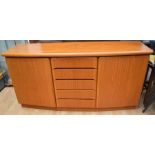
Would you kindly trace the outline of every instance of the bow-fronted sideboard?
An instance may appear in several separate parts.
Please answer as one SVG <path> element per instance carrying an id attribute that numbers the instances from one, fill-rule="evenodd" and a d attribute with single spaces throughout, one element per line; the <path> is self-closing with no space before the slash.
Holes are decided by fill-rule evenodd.
<path id="1" fill-rule="evenodd" d="M 6 60 L 18 100 L 22 105 L 52 108 L 59 109 L 65 108 L 78 109 L 100 109 L 136 107 L 139 103 L 148 63 L 149 55 L 153 51 L 138 41 L 108 41 L 104 42 L 75 42 L 31 44 L 23 45 L 19 45 L 16 47 L 10 49 L 2 55 L 6 57 Z"/>

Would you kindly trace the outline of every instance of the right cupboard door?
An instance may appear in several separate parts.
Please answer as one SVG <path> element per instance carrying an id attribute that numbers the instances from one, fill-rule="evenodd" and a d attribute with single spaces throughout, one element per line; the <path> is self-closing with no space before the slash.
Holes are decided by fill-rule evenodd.
<path id="1" fill-rule="evenodd" d="M 123 56 L 105 57 L 101 57 L 99 58 L 98 69 L 98 74 L 97 95 L 97 108 L 107 108 L 132 107 L 137 106 L 139 102 L 145 76 L 147 68 L 148 58 L 148 56 L 144 55 L 140 55 L 142 56 Z"/>

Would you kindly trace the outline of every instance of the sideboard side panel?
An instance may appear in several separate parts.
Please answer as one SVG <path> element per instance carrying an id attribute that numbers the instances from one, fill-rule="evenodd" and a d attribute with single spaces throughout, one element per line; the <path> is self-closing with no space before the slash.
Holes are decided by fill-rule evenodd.
<path id="1" fill-rule="evenodd" d="M 97 108 L 103 108 L 126 107 L 130 107 L 137 106 L 138 105 L 142 89 L 145 76 L 147 67 L 148 60 L 148 56 L 146 55 L 142 55 L 140 56 L 127 56 L 107 57 L 100 57 L 99 59 L 99 63 L 97 91 Z"/>
<path id="2" fill-rule="evenodd" d="M 55 96 L 54 94 L 53 81 L 51 73 L 51 67 L 49 58 L 6 58 L 7 63 L 9 70 L 9 72 L 11 76 L 17 97 L 19 102 L 24 105 L 30 105 L 46 107 L 56 107 Z"/>

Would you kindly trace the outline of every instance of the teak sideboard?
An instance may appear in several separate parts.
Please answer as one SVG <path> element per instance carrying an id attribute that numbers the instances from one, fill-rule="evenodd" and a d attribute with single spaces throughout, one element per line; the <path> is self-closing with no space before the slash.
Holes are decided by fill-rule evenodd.
<path id="1" fill-rule="evenodd" d="M 62 109 L 62 108 L 83 109 L 97 109 L 135 107 L 139 104 L 139 102 L 146 73 L 149 55 L 153 51 L 138 41 L 116 41 L 112 42 L 76 42 L 54 43 L 33 44 L 19 45 L 2 54 L 6 57 L 6 60 L 19 103 L 26 106 L 35 106 Z"/>

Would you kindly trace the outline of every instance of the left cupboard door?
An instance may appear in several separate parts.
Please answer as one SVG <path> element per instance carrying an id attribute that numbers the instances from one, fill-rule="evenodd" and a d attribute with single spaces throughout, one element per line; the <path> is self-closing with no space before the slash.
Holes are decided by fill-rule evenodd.
<path id="1" fill-rule="evenodd" d="M 9 72 L 13 82 L 13 86 L 14 86 L 18 101 L 22 104 L 25 105 L 39 106 L 46 107 L 56 107 L 55 96 L 53 82 L 52 74 L 52 70 L 49 58 L 6 58 L 6 61 L 8 66 Z"/>

